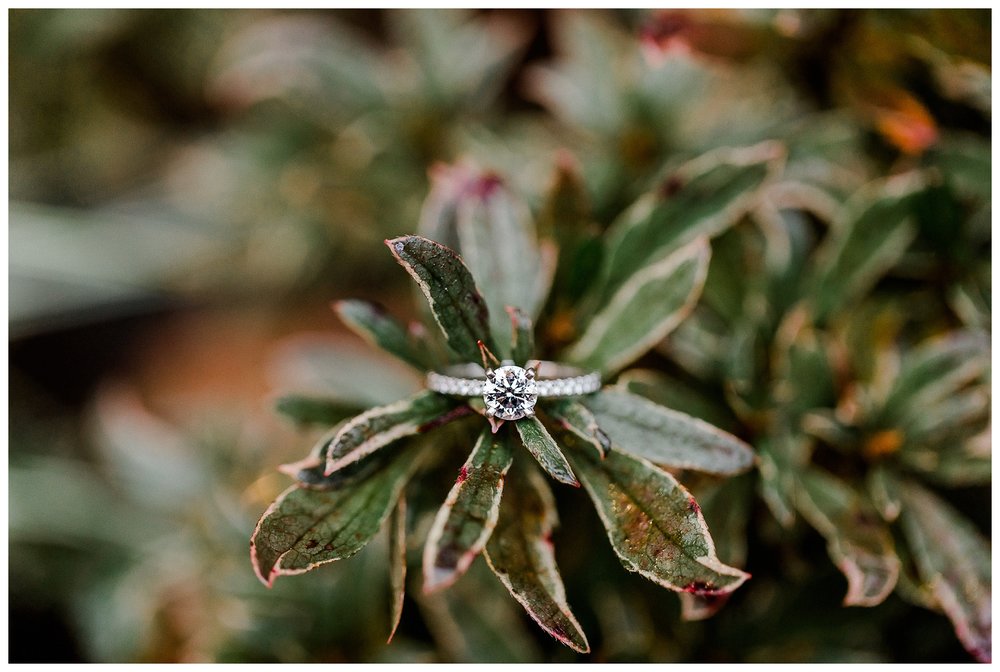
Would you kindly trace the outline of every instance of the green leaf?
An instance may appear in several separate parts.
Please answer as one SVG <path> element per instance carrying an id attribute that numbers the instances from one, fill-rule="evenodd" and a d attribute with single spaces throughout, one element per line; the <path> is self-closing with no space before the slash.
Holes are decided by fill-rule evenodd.
<path id="1" fill-rule="evenodd" d="M 808 322 L 808 312 L 798 308 L 787 313 L 779 326 L 771 347 L 770 363 L 775 382 L 772 393 L 773 403 L 779 407 L 788 420 L 793 422 L 810 410 L 836 406 L 837 392 L 829 345 L 825 332 L 816 330 Z M 756 387 L 756 381 L 751 377 L 747 381 L 750 388 Z"/>
<path id="2" fill-rule="evenodd" d="M 992 193 L 992 159 L 991 144 L 988 140 L 972 134 L 945 135 L 928 151 L 928 158 L 941 169 L 945 177 L 963 197 L 990 202 Z"/>
<path id="3" fill-rule="evenodd" d="M 343 322 L 353 331 L 369 343 L 393 355 L 422 372 L 434 368 L 434 363 L 425 345 L 421 343 L 401 324 L 390 316 L 382 306 L 362 300 L 343 300 L 335 303 L 334 310 Z"/>
<path id="4" fill-rule="evenodd" d="M 575 443 L 569 454 L 585 488 L 593 501 L 615 551 L 624 566 L 671 590 L 700 594 L 721 594 L 733 592 L 750 576 L 744 572 L 723 564 L 716 555 L 713 541 L 695 499 L 670 474 L 643 460 L 613 450 L 604 460 L 569 434 L 566 439 Z"/>
<path id="5" fill-rule="evenodd" d="M 923 409 L 922 413 L 915 407 L 911 407 L 901 423 L 908 438 L 933 446 L 940 440 L 961 432 L 965 429 L 985 424 L 989 421 L 990 411 L 990 396 L 987 386 L 975 386 L 955 394 L 932 405 L 918 407 Z"/>
<path id="6" fill-rule="evenodd" d="M 653 369 L 630 369 L 618 377 L 617 386 L 631 393 L 644 397 L 657 404 L 695 417 L 728 431 L 733 431 L 738 424 L 732 413 L 720 398 L 714 398 L 709 394 L 677 378 L 671 377 Z"/>
<path id="7" fill-rule="evenodd" d="M 796 475 L 808 461 L 811 450 L 810 440 L 803 435 L 784 430 L 768 436 L 760 437 L 756 445 L 759 457 L 758 470 L 760 474 L 759 489 L 762 498 L 778 522 L 786 528 L 790 528 L 795 520 L 795 506 L 794 502 L 796 485 L 795 481 Z"/>
<path id="8" fill-rule="evenodd" d="M 432 241 L 416 236 L 403 236 L 386 242 L 395 257 L 416 281 L 427 299 L 435 319 L 445 336 L 448 345 L 457 356 L 468 362 L 477 362 L 480 356 L 478 342 L 482 342 L 492 351 L 497 351 L 490 330 L 489 310 L 475 283 L 474 279 L 460 257 L 451 250 Z"/>
<path id="9" fill-rule="evenodd" d="M 665 178 L 657 190 L 642 197 L 614 223 L 608 233 L 607 255 L 601 274 L 606 299 L 642 268 L 700 237 L 713 237 L 735 223 L 755 202 L 763 185 L 779 170 L 785 149 L 776 142 L 766 142 L 751 147 L 715 149 L 682 165 Z"/>
<path id="10" fill-rule="evenodd" d="M 407 80 L 417 77 L 418 90 L 440 111 L 449 111 L 458 106 L 465 106 L 470 112 L 483 109 L 499 94 L 510 70 L 518 61 L 518 55 L 530 33 L 521 23 L 518 16 L 481 16 L 468 9 L 425 9 L 407 8 L 386 13 L 386 19 L 395 43 L 401 47 L 408 64 L 412 59 L 419 69 L 417 73 L 406 70 Z M 406 86 L 413 86 L 413 82 L 407 81 Z M 443 118 L 436 123 L 447 123 Z"/>
<path id="11" fill-rule="evenodd" d="M 558 260 L 549 300 L 549 310 L 558 311 L 575 305 L 596 280 L 593 268 L 599 267 L 602 250 L 600 230 L 592 220 L 586 185 L 580 175 L 580 170 L 575 158 L 566 150 L 557 153 L 554 178 L 545 195 L 538 218 L 539 233 L 544 237 L 554 239 L 558 246 Z M 549 319 L 553 315 L 546 310 Z"/>
<path id="12" fill-rule="evenodd" d="M 497 525 L 486 546 L 485 557 L 490 567 L 502 583 L 538 625 L 563 644 L 581 653 L 588 653 L 590 649 L 585 635 L 567 603 L 565 591 L 557 566 L 550 536 L 558 521 L 553 496 L 546 482 L 535 469 L 530 469 L 524 478 L 512 478 L 501 505 Z"/>
<path id="13" fill-rule="evenodd" d="M 644 353 L 667 336 L 689 313 L 697 301 L 705 281 L 711 251 L 706 238 L 698 238 L 664 258 L 643 268 L 628 279 L 601 310 L 592 319 L 578 342 L 567 351 L 566 358 L 584 367 L 599 369 L 609 374 L 617 371 Z"/>
<path id="14" fill-rule="evenodd" d="M 424 391 L 414 396 L 387 406 L 373 408 L 349 421 L 326 441 L 326 446 L 320 454 L 326 458 L 325 474 L 329 475 L 346 466 L 403 437 L 417 434 L 455 419 L 471 412 L 468 407 L 453 399 L 430 391 Z"/>
<path id="15" fill-rule="evenodd" d="M 541 422 L 535 417 L 528 417 L 514 421 L 523 444 L 548 474 L 558 481 L 577 487 L 581 486 L 569 463 L 557 444 Z"/>
<path id="16" fill-rule="evenodd" d="M 991 545 L 969 521 L 938 497 L 912 481 L 902 483 L 899 491 L 903 506 L 901 524 L 915 560 L 921 580 L 930 590 L 938 604 L 953 623 L 958 637 L 968 651 L 981 662 L 991 661 Z"/>
<path id="17" fill-rule="evenodd" d="M 270 587 L 277 576 L 302 573 L 323 564 L 351 556 L 365 546 L 377 532 L 394 507 L 405 483 L 418 465 L 424 451 L 400 450 L 389 459 L 381 460 L 374 472 L 351 478 L 344 478 L 336 486 L 326 490 L 311 489 L 296 485 L 284 491 L 265 512 L 258 523 L 251 538 L 251 557 L 256 574 L 263 583 Z"/>
<path id="18" fill-rule="evenodd" d="M 385 103 L 379 87 L 379 73 L 384 66 L 375 45 L 342 23 L 298 15 L 264 17 L 230 38 L 211 71 L 210 92 L 214 97 L 243 105 L 274 97 L 284 98 L 299 111 L 328 126 L 333 123 L 344 123 L 362 110 Z"/>
<path id="19" fill-rule="evenodd" d="M 565 429 L 572 432 L 582 440 L 586 442 L 603 457 L 611 448 L 611 441 L 605 432 L 599 427 L 596 418 L 590 410 L 579 401 L 574 399 L 554 399 L 546 402 L 545 407 L 547 412 Z"/>
<path id="20" fill-rule="evenodd" d="M 515 307 L 507 306 L 506 311 L 510 317 L 512 334 L 511 351 L 511 356 L 515 363 L 522 365 L 534 356 L 534 345 L 533 324 L 531 318 L 523 311 Z"/>
<path id="21" fill-rule="evenodd" d="M 526 204 L 509 192 L 498 176 L 487 173 L 477 176 L 459 199 L 457 215 L 457 229 L 461 253 L 469 269 L 485 289 L 484 294 L 492 320 L 491 325 L 493 334 L 503 334 L 507 328 L 505 306 L 516 306 L 533 318 L 538 314 L 550 287 L 555 264 L 555 249 L 549 244 L 544 251 L 540 248 L 531 214 Z"/>
<path id="22" fill-rule="evenodd" d="M 382 463 L 392 455 L 389 451 L 383 451 L 355 461 L 330 474 L 325 473 L 326 463 L 322 456 L 331 438 L 335 436 L 343 426 L 343 422 L 330 430 L 320 439 L 307 458 L 296 462 L 279 465 L 278 470 L 298 480 L 301 486 L 313 489 L 326 490 L 336 489 L 349 481 L 362 479 L 377 470 Z"/>
<path id="23" fill-rule="evenodd" d="M 874 422 L 883 426 L 899 426 L 908 419 L 916 419 L 928 409 L 939 404 L 973 381 L 986 375 L 990 368 L 989 345 L 983 338 L 972 333 L 960 332 L 947 338 L 930 340 L 905 354 L 898 374 Z"/>
<path id="24" fill-rule="evenodd" d="M 357 414 L 361 409 L 354 405 L 348 404 L 338 400 L 304 395 L 290 394 L 278 398 L 275 403 L 275 410 L 299 425 L 319 425 L 332 426 L 347 418 Z"/>
<path id="25" fill-rule="evenodd" d="M 626 47 L 632 47 L 630 57 L 637 60 L 638 54 L 622 30 L 606 17 L 594 12 L 566 12 L 559 21 L 554 22 L 552 38 L 556 52 L 561 56 L 554 65 L 535 65 L 527 71 L 525 81 L 528 95 L 543 105 L 570 128 L 581 128 L 601 134 L 615 133 L 626 120 L 625 99 L 618 89 L 619 73 L 632 71 L 632 63 L 624 63 L 621 57 Z"/>
<path id="26" fill-rule="evenodd" d="M 513 455 L 509 431 L 492 435 L 488 429 L 484 429 L 467 461 L 460 470 L 458 478 L 438 512 L 428 535 L 423 558 L 424 592 L 429 593 L 449 586 L 462 576 L 485 545 L 497 522 L 505 476 L 512 463 Z"/>
<path id="27" fill-rule="evenodd" d="M 811 280 L 810 301 L 815 320 L 820 323 L 837 310 L 854 304 L 857 299 L 872 287 L 881 276 L 898 261 L 916 235 L 913 213 L 913 196 L 926 186 L 926 177 L 922 173 L 912 172 L 867 185 L 857 192 L 839 212 L 831 224 L 832 232 L 817 254 L 815 272 Z"/>
<path id="28" fill-rule="evenodd" d="M 673 410 L 662 407 L 644 398 L 616 388 L 607 388 L 597 393 L 586 397 L 581 402 L 593 412 L 599 425 L 609 436 L 615 448 L 665 466 L 688 469 L 723 475 L 742 473 L 752 467 L 755 459 L 752 449 L 741 440 L 703 421 Z"/>
<path id="29" fill-rule="evenodd" d="M 398 627 L 402 613 L 405 595 L 406 563 L 406 497 L 401 495 L 391 515 L 389 525 L 389 566 L 390 574 L 389 579 L 391 599 L 390 604 L 390 632 L 386 643 L 391 642 Z"/>
<path id="30" fill-rule="evenodd" d="M 807 521 L 827 539 L 829 555 L 848 580 L 848 590 L 843 603 L 849 606 L 874 606 L 883 602 L 896 585 L 900 569 L 900 562 L 895 552 L 891 534 L 871 505 L 865 501 L 845 483 L 817 469 L 800 470 L 796 477 L 798 485 L 796 500 L 797 507 Z"/>
<path id="31" fill-rule="evenodd" d="M 894 522 L 899 516 L 902 506 L 895 480 L 885 464 L 879 464 L 868 470 L 865 483 L 869 497 L 883 519 L 890 523 Z"/>
<path id="32" fill-rule="evenodd" d="M 931 481 L 949 487 L 959 487 L 991 484 L 992 476 L 992 447 L 991 425 L 987 424 L 980 432 L 970 437 L 954 436 L 948 437 L 939 444 L 932 444 L 920 449 L 907 445 L 899 452 L 900 463 Z"/>

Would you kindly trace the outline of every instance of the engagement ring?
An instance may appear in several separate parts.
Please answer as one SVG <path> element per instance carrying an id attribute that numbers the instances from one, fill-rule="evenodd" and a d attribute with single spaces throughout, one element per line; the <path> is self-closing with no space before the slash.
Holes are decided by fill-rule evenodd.
<path id="1" fill-rule="evenodd" d="M 586 372 L 575 367 L 548 361 L 531 360 L 523 368 L 507 362 L 497 368 L 485 370 L 479 364 L 467 364 L 448 367 L 440 372 L 428 372 L 426 381 L 428 389 L 442 394 L 467 397 L 483 396 L 486 407 L 486 415 L 501 420 L 515 420 L 534 415 L 534 407 L 539 397 L 567 397 L 587 394 L 598 391 L 601 386 L 600 372 Z"/>

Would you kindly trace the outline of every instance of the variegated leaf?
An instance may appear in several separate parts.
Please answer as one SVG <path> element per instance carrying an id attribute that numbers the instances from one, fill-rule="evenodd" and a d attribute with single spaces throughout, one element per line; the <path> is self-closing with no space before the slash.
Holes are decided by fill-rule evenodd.
<path id="1" fill-rule="evenodd" d="M 565 429 L 574 433 L 582 440 L 588 443 L 603 457 L 612 448 L 610 439 L 598 424 L 596 418 L 591 411 L 578 400 L 574 399 L 554 399 L 546 402 L 545 407 L 547 412 Z"/>
<path id="2" fill-rule="evenodd" d="M 388 313 L 381 305 L 359 300 L 343 300 L 334 303 L 334 310 L 341 320 L 353 331 L 369 343 L 393 355 L 422 372 L 434 367 L 434 363 L 426 346 Z"/>
<path id="3" fill-rule="evenodd" d="M 992 655 L 991 632 L 991 545 L 969 521 L 938 497 L 912 481 L 905 481 L 899 489 L 902 505 L 901 523 L 919 572 L 920 578 L 953 624 L 959 639 L 970 653 L 982 662 L 990 662 Z"/>
<path id="4" fill-rule="evenodd" d="M 665 408 L 637 395 L 612 387 L 583 398 L 582 403 L 593 412 L 601 429 L 609 436 L 615 448 L 662 465 L 724 475 L 741 473 L 752 467 L 755 459 L 752 449 L 740 439 L 705 422 L 674 410 Z"/>
<path id="5" fill-rule="evenodd" d="M 593 501 L 615 551 L 626 568 L 639 573 L 658 584 L 674 591 L 708 595 L 730 593 L 750 577 L 743 571 L 726 565 L 718 559 L 711 536 L 696 501 L 671 475 L 645 460 L 613 451 L 602 461 L 598 454 L 569 434 L 564 439 L 574 445 L 569 454 L 584 486 Z"/>
<path id="6" fill-rule="evenodd" d="M 722 561 L 733 566 L 741 566 L 745 563 L 747 554 L 747 530 L 752 500 L 749 478 L 733 478 L 709 486 L 706 492 L 698 492 L 697 499 L 716 544 L 717 554 Z M 707 619 L 716 614 L 728 601 L 729 595 L 701 595 L 690 593 L 680 593 L 681 619 L 691 621 Z"/>
<path id="7" fill-rule="evenodd" d="M 489 310 L 472 276 L 460 257 L 453 251 L 437 243 L 418 236 L 403 236 L 386 242 L 396 259 L 412 276 L 427 299 L 435 319 L 445 336 L 448 345 L 455 354 L 465 361 L 474 362 L 479 358 L 479 341 L 496 352 L 490 329 Z"/>
<path id="8" fill-rule="evenodd" d="M 269 587 L 277 576 L 302 573 L 323 564 L 351 556 L 365 546 L 377 532 L 396 504 L 401 490 L 426 451 L 403 449 L 386 459 L 376 459 L 374 469 L 352 478 L 345 478 L 323 490 L 306 488 L 296 485 L 283 492 L 265 512 L 258 523 L 251 539 L 251 558 L 258 578 Z"/>
<path id="9" fill-rule="evenodd" d="M 928 408 L 950 397 L 960 389 L 976 379 L 987 375 L 990 367 L 989 344 L 983 337 L 963 332 L 946 339 L 937 339 L 926 342 L 905 354 L 899 372 L 875 422 L 887 426 L 898 425 L 914 414 L 918 416 Z"/>
<path id="10" fill-rule="evenodd" d="M 744 148 L 722 148 L 711 151 L 682 165 L 665 178 L 658 190 L 643 197 L 625 212 L 607 233 L 609 238 L 607 257 L 602 271 L 603 295 L 606 300 L 637 272 L 652 261 L 701 237 L 713 237 L 735 223 L 758 199 L 761 188 L 780 170 L 785 151 L 783 146 L 774 142 L 767 142 Z"/>
<path id="11" fill-rule="evenodd" d="M 599 369 L 609 374 L 618 371 L 661 341 L 687 316 L 697 301 L 705 281 L 711 251 L 706 238 L 698 238 L 662 259 L 643 268 L 628 279 L 589 323 L 580 339 L 566 353 L 566 359 L 588 368 Z"/>
<path id="12" fill-rule="evenodd" d="M 524 477 L 512 479 L 501 504 L 498 523 L 486 547 L 485 556 L 490 568 L 536 623 L 563 644 L 581 653 L 589 653 L 589 644 L 566 599 L 565 589 L 557 568 L 550 536 L 558 521 L 553 497 L 546 482 L 535 469 L 529 469 Z"/>
<path id="13" fill-rule="evenodd" d="M 926 186 L 926 175 L 914 172 L 894 177 L 868 185 L 860 190 L 839 212 L 832 224 L 833 232 L 818 254 L 816 271 L 811 281 L 812 292 L 810 302 L 816 322 L 822 323 L 834 312 L 849 305 L 872 286 L 882 274 L 894 265 L 916 236 L 916 229 L 913 219 L 913 196 Z"/>
<path id="14" fill-rule="evenodd" d="M 516 364 L 522 365 L 534 356 L 534 345 L 533 322 L 529 315 L 520 309 L 515 307 L 508 306 L 504 308 L 510 317 L 512 337 L 511 346 L 511 357 Z"/>
<path id="15" fill-rule="evenodd" d="M 512 439 L 507 431 L 494 434 L 484 429 L 468 459 L 461 469 L 457 480 L 436 516 L 428 536 L 423 556 L 424 592 L 428 593 L 449 586 L 461 576 L 484 547 L 497 521 L 505 476 L 512 463 Z"/>
<path id="16" fill-rule="evenodd" d="M 732 413 L 721 399 L 699 389 L 680 380 L 651 369 L 633 369 L 628 370 L 618 377 L 617 385 L 629 392 L 646 398 L 661 406 L 685 413 L 731 432 L 738 424 Z"/>
<path id="17" fill-rule="evenodd" d="M 458 200 L 457 228 L 461 254 L 477 281 L 482 284 L 490 314 L 493 333 L 499 337 L 507 329 L 507 319 L 504 313 L 505 306 L 518 306 L 531 318 L 536 316 L 548 292 L 555 264 L 555 251 L 549 243 L 544 253 L 539 243 L 533 220 L 526 204 L 509 191 L 496 174 L 479 174 Z"/>
<path id="18" fill-rule="evenodd" d="M 794 435 L 787 431 L 782 431 L 770 436 L 761 437 L 756 446 L 758 450 L 759 491 L 762 498 L 778 522 L 786 528 L 790 528 L 795 521 L 795 476 L 807 460 L 811 449 L 810 440 L 802 435 Z"/>
<path id="19" fill-rule="evenodd" d="M 843 604 L 850 606 L 874 606 L 882 603 L 896 585 L 900 569 L 900 561 L 895 552 L 891 534 L 872 506 L 843 482 L 817 469 L 804 469 L 797 474 L 796 506 L 799 512 L 827 541 L 830 557 L 847 578 L 848 588 Z"/>
<path id="20" fill-rule="evenodd" d="M 326 446 L 318 453 L 326 459 L 325 475 L 329 475 L 342 468 L 403 437 L 420 433 L 472 412 L 468 407 L 450 398 L 427 390 L 414 396 L 387 406 L 373 408 L 347 422 L 332 436 L 326 441 Z"/>
<path id="21" fill-rule="evenodd" d="M 580 485 L 567 459 L 543 424 L 535 417 L 527 417 L 514 422 L 523 444 L 548 474 L 558 481 L 577 487 Z"/>

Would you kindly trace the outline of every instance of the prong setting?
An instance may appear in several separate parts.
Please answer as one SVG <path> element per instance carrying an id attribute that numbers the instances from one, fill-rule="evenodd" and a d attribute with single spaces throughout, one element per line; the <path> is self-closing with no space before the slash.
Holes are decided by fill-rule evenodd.
<path id="1" fill-rule="evenodd" d="M 504 420 L 516 420 L 533 415 L 537 396 L 537 387 L 533 370 L 511 365 L 505 365 L 487 372 L 487 379 L 484 385 L 483 394 L 488 416 Z"/>

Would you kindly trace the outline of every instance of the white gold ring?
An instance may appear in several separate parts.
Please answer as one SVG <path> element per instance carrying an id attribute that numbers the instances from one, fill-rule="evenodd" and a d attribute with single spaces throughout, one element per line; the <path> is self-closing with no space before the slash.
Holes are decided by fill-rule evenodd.
<path id="1" fill-rule="evenodd" d="M 428 372 L 426 380 L 427 388 L 438 393 L 455 396 L 474 397 L 482 396 L 485 402 L 487 416 L 503 420 L 515 420 L 534 415 L 534 407 L 539 397 L 569 397 L 587 394 L 598 391 L 601 386 L 600 372 L 586 372 L 575 367 L 548 361 L 531 360 L 523 368 L 506 361 L 495 369 L 484 370 L 479 364 L 467 364 L 448 367 L 440 372 Z"/>

